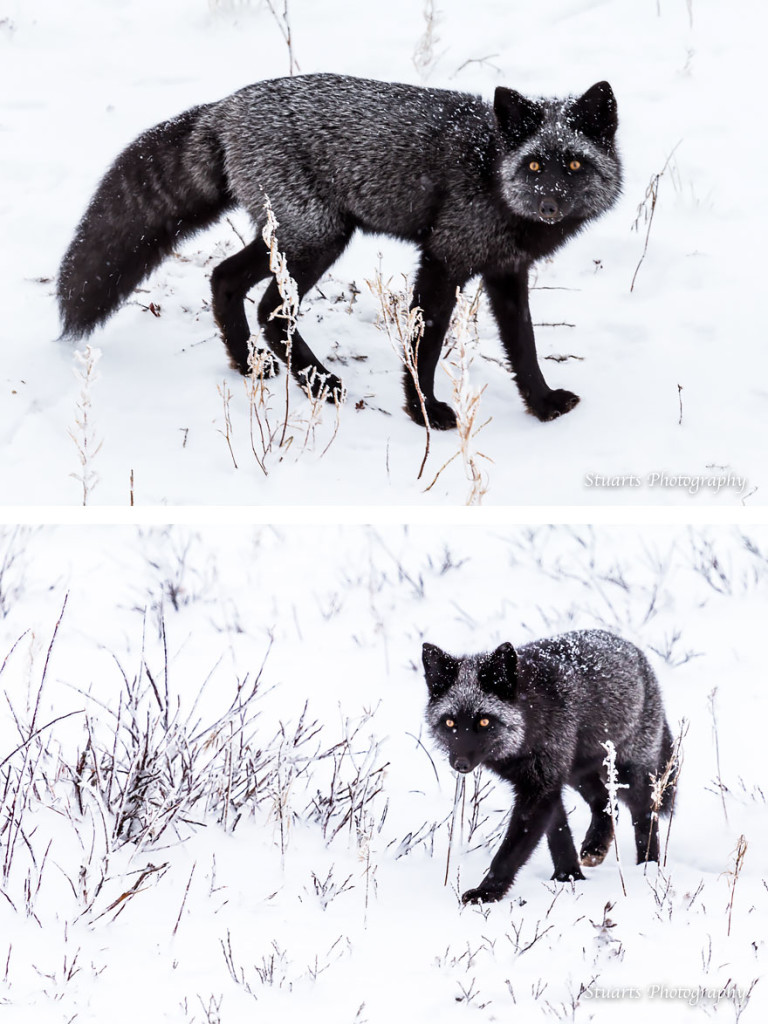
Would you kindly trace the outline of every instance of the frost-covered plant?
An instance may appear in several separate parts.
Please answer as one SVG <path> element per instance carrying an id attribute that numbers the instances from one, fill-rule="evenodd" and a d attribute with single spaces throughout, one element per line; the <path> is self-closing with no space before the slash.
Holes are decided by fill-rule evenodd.
<path id="1" fill-rule="evenodd" d="M 80 392 L 76 405 L 75 428 L 68 431 L 78 451 L 80 470 L 69 474 L 81 484 L 82 492 L 82 506 L 87 505 L 90 494 L 100 479 L 93 467 L 93 461 L 101 449 L 103 441 L 98 439 L 93 426 L 91 416 L 93 387 L 98 379 L 96 368 L 101 355 L 100 350 L 87 345 L 84 350 L 74 351 L 75 368 L 74 373 L 80 384 Z"/>
<path id="2" fill-rule="evenodd" d="M 224 418 L 224 428 L 219 431 L 225 438 L 235 470 L 238 466 L 232 444 L 233 427 L 231 419 L 230 406 L 232 394 L 225 380 L 216 387 L 222 399 Z"/>
<path id="3" fill-rule="evenodd" d="M 683 762 L 682 743 L 688 729 L 688 722 L 684 718 L 680 724 L 680 728 L 674 743 L 670 758 L 660 773 L 651 775 L 652 820 L 658 826 L 660 812 L 667 792 L 671 790 L 671 796 L 669 812 L 669 819 L 662 860 L 662 866 L 666 867 L 670 834 L 674 811 L 674 806 L 678 783 Z M 646 855 L 647 864 L 652 831 L 648 841 L 649 845 Z"/>
<path id="4" fill-rule="evenodd" d="M 252 453 L 264 475 L 268 475 L 268 457 L 279 445 L 279 440 L 285 420 L 273 422 L 271 405 L 272 395 L 266 380 L 273 378 L 275 368 L 274 357 L 266 350 L 257 347 L 249 341 L 249 374 L 244 380 L 249 407 L 249 428 Z"/>
<path id="5" fill-rule="evenodd" d="M 418 371 L 418 352 L 424 329 L 423 313 L 420 307 L 413 307 L 413 290 L 406 275 L 403 275 L 403 287 L 399 290 L 393 289 L 391 279 L 385 282 L 378 266 L 372 281 L 366 279 L 366 284 L 379 303 L 378 327 L 385 332 L 393 349 L 405 368 L 411 380 L 419 402 L 426 433 L 425 449 L 417 479 L 421 479 L 430 451 L 431 434 L 424 396 L 419 384 Z"/>
<path id="6" fill-rule="evenodd" d="M 436 27 L 438 16 L 435 10 L 434 0 L 425 0 L 423 10 L 425 25 L 424 31 L 416 46 L 413 56 L 413 63 L 422 81 L 426 81 L 436 61 L 435 47 L 439 39 L 436 34 Z"/>
<path id="7" fill-rule="evenodd" d="M 610 739 L 601 744 L 606 751 L 606 757 L 603 762 L 607 772 L 606 787 L 608 791 L 609 799 L 606 809 L 611 817 L 613 829 L 614 846 L 623 895 L 627 895 L 621 863 L 617 835 L 618 803 L 618 793 L 621 788 L 629 788 L 628 784 L 620 783 L 618 777 L 618 773 L 616 765 L 616 752 L 615 745 Z"/>
<path id="8" fill-rule="evenodd" d="M 440 469 L 428 490 L 433 486 L 444 469 L 457 457 L 461 456 L 465 474 L 471 484 L 466 505 L 480 504 L 488 488 L 488 478 L 481 473 L 478 460 L 488 458 L 475 449 L 474 441 L 477 435 L 489 421 L 479 422 L 480 400 L 485 387 L 478 390 L 471 385 L 470 373 L 478 343 L 476 321 L 481 292 L 479 288 L 474 297 L 470 300 L 461 290 L 457 290 L 457 302 L 448 332 L 449 352 L 443 366 L 451 382 L 453 407 L 456 415 L 459 449 Z"/>
<path id="9" fill-rule="evenodd" d="M 18 735 L 18 743 L 0 759 L 0 874 L 5 888 L 15 865 L 17 850 L 27 850 L 31 863 L 23 888 L 25 906 L 28 916 L 34 916 L 33 905 L 40 887 L 43 871 L 48 860 L 49 847 L 41 858 L 36 858 L 28 837 L 34 830 L 27 826 L 25 818 L 32 804 L 38 800 L 39 791 L 45 788 L 44 765 L 50 758 L 46 741 L 52 726 L 78 712 L 69 712 L 46 722 L 41 720 L 41 707 L 52 654 L 67 604 L 66 596 L 47 649 L 39 683 L 35 687 L 29 679 L 25 709 L 15 706 L 5 690 L 4 699 Z M 0 677 L 4 673 L 19 645 L 20 637 L 0 664 Z"/>
<path id="10" fill-rule="evenodd" d="M 464 799 L 466 779 L 463 775 L 456 773 L 454 798 L 452 811 L 450 817 L 446 857 L 446 864 L 443 884 L 447 885 L 449 875 L 451 855 L 457 819 L 459 815 L 459 809 Z"/>
<path id="11" fill-rule="evenodd" d="M 0 619 L 5 618 L 13 606 L 20 598 L 23 592 L 24 576 L 23 555 L 25 548 L 26 541 L 30 533 L 29 529 L 17 526 L 11 529 L 0 530 Z"/>
<path id="12" fill-rule="evenodd" d="M 640 268 L 647 254 L 651 229 L 659 195 L 660 182 L 671 165 L 678 143 L 670 153 L 661 171 L 652 176 L 646 190 L 645 195 L 638 207 L 636 217 L 633 226 L 633 230 L 639 230 L 641 220 L 646 226 L 646 231 L 643 249 L 631 282 L 630 291 L 633 291 Z"/>
<path id="13" fill-rule="evenodd" d="M 350 890 L 355 887 L 351 884 L 352 879 L 352 875 L 348 875 L 344 881 L 339 883 L 333 877 L 333 866 L 328 871 L 325 878 L 321 879 L 313 870 L 311 876 L 313 891 L 323 909 L 327 909 L 328 905 L 339 895 Z"/>
<path id="14" fill-rule="evenodd" d="M 269 251 L 269 268 L 275 279 L 282 302 L 270 315 L 270 319 L 280 319 L 285 321 L 285 343 L 286 349 L 285 360 L 286 364 L 285 415 L 279 444 L 284 445 L 288 427 L 292 347 L 292 339 L 296 329 L 299 306 L 298 286 L 289 273 L 286 256 L 280 251 L 277 236 L 278 221 L 277 221 L 269 198 L 265 193 L 263 206 L 266 214 L 266 221 L 262 232 L 262 236 Z"/>
<path id="15" fill-rule="evenodd" d="M 277 230 L 279 226 L 268 196 L 264 196 L 266 220 L 262 235 L 269 251 L 269 265 L 276 282 L 281 299 L 280 305 L 270 314 L 270 318 L 285 320 L 286 372 L 283 409 L 275 417 L 272 407 L 273 393 L 267 382 L 275 376 L 275 360 L 271 353 L 257 346 L 253 339 L 249 340 L 248 374 L 245 385 L 249 406 L 251 449 L 262 472 L 268 476 L 270 457 L 274 454 L 281 460 L 294 443 L 296 436 L 304 434 L 298 448 L 298 455 L 313 447 L 316 430 L 322 422 L 323 408 L 333 396 L 336 416 L 334 430 L 321 455 L 325 454 L 337 435 L 340 423 L 340 407 L 346 395 L 331 394 L 330 384 L 314 367 L 298 368 L 296 375 L 308 400 L 308 413 L 300 417 L 292 416 L 290 402 L 290 384 L 292 372 L 293 347 L 292 340 L 296 331 L 299 308 L 299 295 L 297 283 L 290 274 L 285 253 L 280 251 Z"/>
<path id="16" fill-rule="evenodd" d="M 730 891 L 730 896 L 728 906 L 727 933 L 730 937 L 732 922 L 732 917 L 736 886 L 738 882 L 743 866 L 748 846 L 747 840 L 744 835 L 740 835 L 733 855 L 734 861 L 734 865 L 732 869 L 727 872 Z"/>
<path id="17" fill-rule="evenodd" d="M 288 50 L 289 60 L 289 73 L 292 77 L 300 68 L 295 57 L 293 45 L 293 36 L 290 22 L 288 6 L 288 0 L 283 0 L 282 11 L 278 13 L 275 0 L 267 0 L 267 6 L 275 19 L 282 34 Z"/>
<path id="18" fill-rule="evenodd" d="M 156 613 L 158 635 L 162 636 L 164 627 L 163 618 L 169 607 L 176 612 L 194 603 L 211 601 L 215 592 L 218 576 L 215 561 L 206 550 L 197 532 L 166 526 L 141 529 L 138 534 L 138 542 L 149 577 L 143 589 L 137 594 L 134 609 L 140 612 L 147 608 Z"/>
<path id="19" fill-rule="evenodd" d="M 337 436 L 340 424 L 340 410 L 345 394 L 340 396 L 335 389 L 332 394 L 327 375 L 319 374 L 315 366 L 301 370 L 299 374 L 303 379 L 302 389 L 307 396 L 309 412 L 304 421 L 306 428 L 303 441 L 302 450 L 307 450 L 314 442 L 315 432 L 322 422 L 322 413 L 330 398 L 333 398 L 335 409 L 335 425 L 331 437 L 321 455 L 324 455 Z"/>
<path id="20" fill-rule="evenodd" d="M 176 694 L 170 678 L 164 625 L 161 620 L 162 661 L 160 669 L 150 667 L 150 658 L 142 645 L 138 670 L 130 675 L 118 664 L 124 683 L 114 712 L 89 693 L 83 693 L 92 706 L 86 717 L 85 745 L 67 770 L 75 789 L 79 806 L 84 809 L 94 798 L 104 814 L 111 849 L 130 843 L 140 848 L 156 842 L 168 832 L 177 836 L 184 835 L 202 810 L 230 831 L 264 797 L 270 771 L 274 771 L 274 752 L 257 741 L 258 697 L 262 670 L 253 681 L 238 681 L 232 702 L 219 716 L 207 724 L 201 723 L 197 709 L 213 672 L 193 691 L 196 695 L 189 706 Z"/>
<path id="21" fill-rule="evenodd" d="M 348 718 L 344 719 L 342 739 L 318 756 L 329 761 L 330 778 L 316 791 L 306 809 L 321 824 L 324 836 L 329 843 L 344 830 L 356 840 L 367 834 L 369 822 L 366 817 L 383 791 L 383 774 L 386 766 L 380 762 L 380 745 L 373 735 L 363 736 L 363 729 L 376 712 L 370 711 L 354 722 Z M 386 806 L 380 814 L 386 816 Z"/>

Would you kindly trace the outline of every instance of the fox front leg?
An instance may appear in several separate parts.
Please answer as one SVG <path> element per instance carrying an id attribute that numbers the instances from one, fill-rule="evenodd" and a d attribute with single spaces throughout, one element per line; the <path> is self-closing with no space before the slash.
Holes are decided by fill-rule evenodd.
<path id="1" fill-rule="evenodd" d="M 570 391 L 549 388 L 539 366 L 528 300 L 528 265 L 502 275 L 486 275 L 484 280 L 491 307 L 498 326 L 501 340 L 516 380 L 519 391 L 529 411 L 542 421 L 552 420 L 571 410 L 579 401 L 579 397 Z"/>
<path id="2" fill-rule="evenodd" d="M 489 871 L 478 887 L 466 891 L 462 896 L 462 903 L 485 903 L 499 901 L 511 886 L 518 871 L 527 861 L 553 821 L 558 820 L 558 808 L 562 808 L 561 793 L 557 792 L 517 800 L 503 841 L 492 861 Z"/>

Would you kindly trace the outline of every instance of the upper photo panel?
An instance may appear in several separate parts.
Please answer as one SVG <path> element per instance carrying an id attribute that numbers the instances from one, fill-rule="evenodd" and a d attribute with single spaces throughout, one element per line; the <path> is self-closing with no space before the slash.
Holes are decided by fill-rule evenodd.
<path id="1" fill-rule="evenodd" d="M 710 0 L 545 0 L 541 2 L 234 0 L 6 0 L 0 6 L 0 309 L 0 505 L 598 505 L 755 506 L 767 494 L 768 359 L 757 308 L 762 282 L 763 142 L 756 125 L 764 34 Z"/>

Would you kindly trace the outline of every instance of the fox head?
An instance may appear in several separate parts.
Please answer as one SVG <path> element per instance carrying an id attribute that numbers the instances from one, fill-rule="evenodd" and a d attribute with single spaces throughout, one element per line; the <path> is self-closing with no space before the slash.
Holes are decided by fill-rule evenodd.
<path id="1" fill-rule="evenodd" d="M 585 220 L 605 212 L 619 197 L 621 185 L 621 170 L 614 143 L 618 123 L 616 99 L 610 85 L 604 81 L 595 84 L 581 96 L 564 100 L 532 100 L 509 88 L 497 87 L 494 100 L 494 114 L 504 150 L 497 171 L 502 200 L 516 216 L 544 223 L 556 223 L 569 218 Z"/>
<path id="2" fill-rule="evenodd" d="M 520 750 L 524 736 L 524 718 L 516 702 L 517 688 L 517 654 L 510 643 L 505 643 L 489 654 L 457 658 L 426 642 L 421 653 L 429 695 L 427 721 L 433 737 L 446 753 L 452 768 L 463 773 L 470 772 L 480 765 L 512 756 Z"/>

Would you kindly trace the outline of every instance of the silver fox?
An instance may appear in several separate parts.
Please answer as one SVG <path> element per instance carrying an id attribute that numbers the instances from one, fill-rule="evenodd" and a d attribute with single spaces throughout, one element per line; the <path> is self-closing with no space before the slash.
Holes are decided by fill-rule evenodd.
<path id="1" fill-rule="evenodd" d="M 324 74 L 258 82 L 218 102 L 196 107 L 143 133 L 116 160 L 100 184 L 63 259 L 57 287 L 64 337 L 80 337 L 104 321 L 185 237 L 219 219 L 229 209 L 242 205 L 253 219 L 257 238 L 212 271 L 212 308 L 234 368 L 248 374 L 251 332 L 245 313 L 245 296 L 256 283 L 270 276 L 268 257 L 261 235 L 268 196 L 279 224 L 278 239 L 302 298 L 340 256 L 356 230 L 383 233 L 413 242 L 422 254 L 413 294 L 426 324 L 415 355 L 427 419 L 435 429 L 455 426 L 454 410 L 434 396 L 434 376 L 458 288 L 481 274 L 510 367 L 529 412 L 544 421 L 570 411 L 579 400 L 571 391 L 549 389 L 539 368 L 528 302 L 528 269 L 613 205 L 621 189 L 621 167 L 615 144 L 617 105 L 608 82 L 599 82 L 578 98 L 531 101 L 512 89 L 497 87 L 492 105 L 470 94 Z M 270 315 L 281 301 L 273 279 L 258 306 L 258 322 L 270 350 L 286 360 L 285 327 Z M 314 368 L 317 382 L 338 396 L 342 383 L 321 364 L 298 331 L 292 335 L 291 368 L 296 376 Z M 424 420 L 417 388 L 407 372 L 404 378 L 406 411 L 419 423 Z"/>
<path id="2" fill-rule="evenodd" d="M 662 774 L 673 757 L 673 744 L 657 681 L 647 659 L 636 646 L 603 630 L 584 630 L 526 644 L 516 650 L 507 642 L 491 653 L 455 658 L 432 644 L 423 644 L 423 662 L 429 694 L 427 721 L 432 735 L 454 769 L 466 774 L 482 764 L 513 785 L 516 800 L 506 835 L 480 885 L 462 894 L 464 903 L 500 900 L 545 834 L 554 866 L 554 880 L 584 879 L 581 867 L 601 864 L 613 840 L 613 820 L 609 810 L 604 741 L 613 741 L 621 798 L 629 807 L 634 828 L 638 863 L 659 858 L 658 813 L 671 813 L 675 773 L 657 808 L 653 806 L 651 780 Z M 591 823 L 577 855 L 561 794 L 565 785 L 575 788 L 591 808 Z"/>

